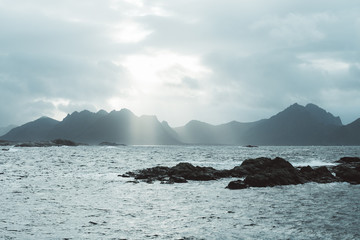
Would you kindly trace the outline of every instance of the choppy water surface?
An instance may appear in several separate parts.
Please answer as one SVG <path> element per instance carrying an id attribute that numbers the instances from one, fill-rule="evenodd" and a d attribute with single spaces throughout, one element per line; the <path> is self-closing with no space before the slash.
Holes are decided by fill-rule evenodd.
<path id="1" fill-rule="evenodd" d="M 0 238 L 7 239 L 181 239 L 360 239 L 360 185 L 352 185 L 345 183 L 317 184 L 311 183 L 302 185 L 267 188 L 255 188 L 231 191 L 224 188 L 231 179 L 215 181 L 168 185 L 159 183 L 149 184 L 144 183 L 134 184 L 118 175 L 132 170 L 160 165 L 171 166 L 184 161 L 203 166 L 210 166 L 220 169 L 228 169 L 241 164 L 244 159 L 264 156 L 273 158 L 279 156 L 288 160 L 294 165 L 309 165 L 313 166 L 330 165 L 342 156 L 360 156 L 360 147 L 269 147 L 249 148 L 230 146 L 129 146 L 125 147 L 62 147 L 40 148 L 12 148 L 8 151 L 0 151 Z"/>

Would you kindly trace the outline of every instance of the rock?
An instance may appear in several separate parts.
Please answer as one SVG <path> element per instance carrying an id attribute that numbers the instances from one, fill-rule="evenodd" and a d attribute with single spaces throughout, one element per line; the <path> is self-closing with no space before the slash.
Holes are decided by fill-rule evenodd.
<path id="1" fill-rule="evenodd" d="M 161 181 L 161 184 L 167 184 L 182 183 L 186 183 L 188 182 L 185 178 L 176 176 L 171 176 L 173 177 L 166 178 Z"/>
<path id="2" fill-rule="evenodd" d="M 335 162 L 340 163 L 339 165 L 332 168 L 332 169 L 336 175 L 336 177 L 340 179 L 340 181 L 343 181 L 348 182 L 352 184 L 360 184 L 360 158 L 358 157 L 343 157 L 339 160 Z"/>
<path id="3" fill-rule="evenodd" d="M 213 168 L 209 167 L 205 167 L 193 166 L 192 164 L 183 162 L 178 164 L 172 168 L 161 166 L 139 170 L 132 172 L 128 172 L 121 176 L 128 177 L 133 177 L 136 179 L 141 179 L 149 182 L 156 181 L 162 181 L 165 183 L 183 183 L 188 181 L 186 180 L 204 181 L 215 180 L 221 178 L 230 176 L 230 171 L 226 170 L 217 170 Z"/>
<path id="4" fill-rule="evenodd" d="M 300 184 L 304 183 L 304 182 L 296 171 L 290 171 L 286 169 L 278 169 L 280 170 L 276 170 L 269 172 L 259 173 L 250 175 L 245 178 L 244 183 L 250 187 L 271 187 L 279 185 L 291 185 Z"/>
<path id="5" fill-rule="evenodd" d="M 153 179 L 158 178 L 160 179 L 161 177 L 168 176 L 169 169 L 168 167 L 158 166 L 157 167 L 142 169 L 143 170 L 138 170 L 134 172 L 127 172 L 126 175 L 132 177 L 133 177 L 136 179 Z"/>
<path id="6" fill-rule="evenodd" d="M 186 183 L 188 182 L 185 178 L 176 176 L 173 176 L 169 178 L 169 182 L 176 183 Z"/>
<path id="7" fill-rule="evenodd" d="M 131 181 L 127 181 L 126 183 L 131 183 L 136 184 L 141 183 L 139 181 L 135 180 Z"/>
<path id="8" fill-rule="evenodd" d="M 325 183 L 329 183 L 338 181 L 338 179 L 332 175 L 332 174 L 328 169 L 328 168 L 324 166 L 313 169 L 309 166 L 305 167 L 302 167 L 300 170 L 300 176 L 306 180 L 306 181 L 310 182 Z"/>
<path id="9" fill-rule="evenodd" d="M 309 165 L 305 167 L 301 167 L 300 169 L 300 173 L 304 174 L 308 174 L 313 172 L 314 171 Z"/>
<path id="10" fill-rule="evenodd" d="M 15 145 L 15 147 L 48 147 L 53 146 L 55 145 L 49 142 L 27 142 L 25 143 L 20 143 Z"/>
<path id="11" fill-rule="evenodd" d="M 122 144 L 110 142 L 102 142 L 98 144 L 100 145 L 98 146 L 127 146 L 124 144 Z"/>
<path id="12" fill-rule="evenodd" d="M 269 158 L 268 158 L 260 157 L 262 158 L 250 159 L 246 160 L 239 166 L 232 169 L 232 173 L 244 176 L 245 175 L 253 174 L 271 170 L 272 169 L 295 169 L 289 162 L 283 159 L 278 157 L 273 160 Z"/>
<path id="13" fill-rule="evenodd" d="M 231 181 L 226 188 L 233 190 L 236 189 L 244 189 L 250 187 L 241 180 L 237 180 L 235 181 Z"/>
<path id="14" fill-rule="evenodd" d="M 238 166 L 234 167 L 234 168 L 230 170 L 230 176 L 233 177 L 241 178 L 246 176 L 246 174 L 247 176 L 249 172 L 247 170 L 240 166 Z"/>
<path id="15" fill-rule="evenodd" d="M 14 144 L 16 143 L 7 141 L 1 140 L 0 140 L 0 146 L 5 146 L 16 145 Z"/>
<path id="16" fill-rule="evenodd" d="M 244 161 L 241 165 L 229 170 L 218 170 L 211 167 L 205 167 L 195 166 L 189 163 L 183 162 L 171 168 L 162 166 L 153 167 L 126 173 L 118 176 L 127 177 L 133 177 L 138 180 L 142 180 L 148 183 L 152 183 L 155 181 L 159 181 L 170 184 L 177 183 L 185 183 L 189 180 L 202 181 L 214 180 L 224 178 L 233 177 L 246 178 L 243 180 L 231 181 L 226 188 L 231 189 L 242 189 L 250 187 L 269 187 L 280 185 L 285 185 L 302 184 L 307 182 L 328 183 L 342 181 L 359 184 L 360 182 L 360 163 L 357 158 L 342 158 L 343 163 L 330 169 L 336 173 L 336 177 L 330 172 L 328 168 L 324 166 L 313 169 L 309 166 L 303 167 L 299 170 L 291 165 L 287 160 L 278 157 L 274 159 L 267 158 L 263 158 L 249 159 Z"/>
<path id="17" fill-rule="evenodd" d="M 28 142 L 16 144 L 15 147 L 45 147 L 62 146 L 79 146 L 80 144 L 74 142 L 69 140 L 61 139 L 56 139 L 51 141 L 35 142 Z"/>
<path id="18" fill-rule="evenodd" d="M 348 182 L 354 184 L 360 184 L 360 168 L 358 167 L 355 168 L 349 167 L 345 165 L 340 165 L 333 168 L 333 169 L 337 177 L 341 179 L 343 181 Z"/>
<path id="19" fill-rule="evenodd" d="M 56 140 L 52 140 L 51 142 L 56 145 L 59 146 L 76 146 L 80 145 L 72 141 L 64 139 L 54 139 Z"/>
<path id="20" fill-rule="evenodd" d="M 173 167 L 171 168 L 169 172 L 169 176 L 176 176 L 181 177 L 188 180 L 191 180 L 206 181 L 218 179 L 218 178 L 215 173 L 218 171 L 216 169 L 209 167 L 202 167 L 196 166 L 196 167 L 189 163 L 180 163 Z"/>
<path id="21" fill-rule="evenodd" d="M 339 163 L 360 163 L 360 158 L 358 157 L 344 157 L 340 158 L 341 159 L 335 162 Z"/>
<path id="22" fill-rule="evenodd" d="M 247 175 L 244 181 L 233 181 L 229 188 L 233 186 L 239 188 L 231 188 L 234 189 L 240 189 L 248 187 L 264 187 L 280 185 L 300 184 L 305 182 L 301 177 L 298 170 L 292 166 L 289 162 L 281 158 L 278 157 L 272 160 L 269 158 L 263 158 L 249 159 L 244 161 L 240 166 L 230 170 L 234 173 L 241 175 Z"/>

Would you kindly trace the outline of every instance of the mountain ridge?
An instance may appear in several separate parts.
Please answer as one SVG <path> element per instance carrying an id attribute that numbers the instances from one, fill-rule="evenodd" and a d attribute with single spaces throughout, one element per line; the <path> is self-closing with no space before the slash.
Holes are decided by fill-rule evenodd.
<path id="1" fill-rule="evenodd" d="M 349 124 L 343 125 L 340 117 L 335 116 L 314 104 L 308 104 L 304 106 L 295 103 L 269 118 L 251 122 L 243 122 L 233 121 L 218 125 L 214 125 L 196 120 L 192 120 L 182 127 L 171 128 L 166 121 L 160 122 L 155 115 L 143 115 L 139 117 L 134 114 L 128 109 L 108 112 L 101 110 L 95 113 L 85 110 L 68 114 L 61 122 L 47 117 L 38 119 L 11 130 L 0 139 L 14 141 L 28 141 L 51 140 L 61 138 L 84 143 L 95 144 L 102 142 L 112 142 L 124 144 L 139 145 L 188 144 L 245 145 L 360 145 L 360 118 Z"/>

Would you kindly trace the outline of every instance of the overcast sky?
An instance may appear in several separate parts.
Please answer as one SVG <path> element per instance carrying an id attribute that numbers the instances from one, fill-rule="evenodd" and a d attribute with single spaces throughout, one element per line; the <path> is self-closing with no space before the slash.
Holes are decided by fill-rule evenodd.
<path id="1" fill-rule="evenodd" d="M 304 0 L 151 0 L 63 0 L 59 1 L 39 0 L 0 0 L 0 126 L 24 123 L 45 115 L 60 120 L 69 113 L 86 109 L 92 111 L 128 108 L 137 115 L 157 115 L 159 119 L 168 121 L 171 126 L 185 125 L 191 118 L 216 124 L 234 120 L 245 122 L 267 118 L 296 102 L 303 105 L 312 102 L 341 118 L 345 124 L 360 118 L 360 1 Z"/>

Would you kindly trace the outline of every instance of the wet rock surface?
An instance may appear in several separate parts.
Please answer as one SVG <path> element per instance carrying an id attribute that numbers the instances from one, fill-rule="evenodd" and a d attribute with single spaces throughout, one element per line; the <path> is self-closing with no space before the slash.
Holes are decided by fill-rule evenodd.
<path id="1" fill-rule="evenodd" d="M 340 164 L 332 168 L 332 171 L 337 175 L 335 176 L 343 181 L 348 182 L 352 184 L 360 184 L 360 158 L 356 157 L 344 157 L 337 161 L 337 163 L 341 163 Z"/>
<path id="2" fill-rule="evenodd" d="M 244 178 L 239 180 L 231 181 L 227 187 L 229 189 L 242 189 L 252 187 L 270 187 L 282 185 L 290 185 L 301 184 L 309 182 L 323 183 L 340 182 L 347 182 L 355 184 L 360 184 L 360 158 L 346 157 L 336 161 L 340 164 L 330 169 L 324 166 L 316 168 L 308 166 L 297 169 L 284 159 L 278 157 L 273 159 L 261 157 L 262 158 L 251 159 L 245 160 L 241 165 L 229 170 L 218 170 L 211 167 L 205 167 L 195 166 L 189 163 L 184 162 L 180 163 L 173 167 L 168 167 L 160 166 L 138 170 L 121 175 L 123 177 L 131 177 L 149 183 L 156 181 L 163 183 L 185 183 L 190 180 L 199 181 L 206 181 L 215 180 L 223 178 Z"/>
<path id="3" fill-rule="evenodd" d="M 328 168 L 324 166 L 320 167 L 314 169 L 309 166 L 305 167 L 302 167 L 300 170 L 300 174 L 302 178 L 306 181 L 308 181 L 320 183 L 329 183 L 339 181 L 328 169 Z"/>

